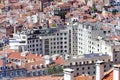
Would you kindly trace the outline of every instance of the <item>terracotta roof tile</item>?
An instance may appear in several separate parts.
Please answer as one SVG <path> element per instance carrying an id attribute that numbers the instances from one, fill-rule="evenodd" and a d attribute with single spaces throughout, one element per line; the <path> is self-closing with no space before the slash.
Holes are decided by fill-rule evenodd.
<path id="1" fill-rule="evenodd" d="M 60 56 L 58 56 L 54 62 L 56 63 L 54 64 L 57 64 L 64 65 L 64 61 L 62 57 Z"/>
<path id="2" fill-rule="evenodd" d="M 112 69 L 107 72 L 102 80 L 113 80 L 113 69 Z"/>
<path id="3" fill-rule="evenodd" d="M 81 76 L 79 76 L 75 77 L 75 80 L 95 80 L 95 76 L 83 75 Z"/>
<path id="4" fill-rule="evenodd" d="M 38 77 L 34 77 L 24 78 L 15 78 L 12 80 L 62 80 L 63 78 L 63 76 L 42 76 Z"/>

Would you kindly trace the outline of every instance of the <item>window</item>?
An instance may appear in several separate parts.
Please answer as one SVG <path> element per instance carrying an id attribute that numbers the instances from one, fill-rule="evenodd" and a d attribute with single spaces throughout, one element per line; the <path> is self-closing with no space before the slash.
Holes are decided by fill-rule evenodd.
<path id="1" fill-rule="evenodd" d="M 35 45 L 38 46 L 38 44 Z"/>
<path id="2" fill-rule="evenodd" d="M 64 46 L 64 48 L 67 48 L 67 46 Z"/>
<path id="3" fill-rule="evenodd" d="M 106 65 L 104 65 L 104 68 L 106 68 Z"/>
<path id="4" fill-rule="evenodd" d="M 90 74 L 90 72 L 87 73 Z"/>
<path id="5" fill-rule="evenodd" d="M 117 59 L 115 59 L 115 62 L 117 62 Z"/>
<path id="6" fill-rule="evenodd" d="M 79 65 L 81 65 L 81 62 L 79 62 Z"/>
<path id="7" fill-rule="evenodd" d="M 62 40 L 64 38 L 61 37 L 60 39 Z"/>
<path id="8" fill-rule="evenodd" d="M 84 72 L 81 73 L 84 74 Z"/>
<path id="9" fill-rule="evenodd" d="M 98 50 L 99 52 L 99 49 Z"/>
<path id="10" fill-rule="evenodd" d="M 77 61 L 76 64 L 77 65 L 78 65 Z"/>
<path id="11" fill-rule="evenodd" d="M 38 42 L 38 40 L 35 41 Z"/>
<path id="12" fill-rule="evenodd" d="M 34 44 L 34 39 L 33 42 Z"/>
<path id="13" fill-rule="evenodd" d="M 110 59 L 108 59 L 108 62 L 110 62 Z"/>
<path id="14" fill-rule="evenodd" d="M 67 50 L 64 50 L 64 52 L 67 52 Z"/>
<path id="15" fill-rule="evenodd" d="M 84 67 L 82 67 L 82 70 L 84 70 Z"/>
<path id="16" fill-rule="evenodd" d="M 104 34 L 106 34 L 106 31 L 103 31 Z"/>
<path id="17" fill-rule="evenodd" d="M 111 63 L 109 66 L 112 67 Z"/>
<path id="18" fill-rule="evenodd" d="M 33 50 L 34 52 L 34 49 Z"/>
<path id="19" fill-rule="evenodd" d="M 117 54 L 115 54 L 115 57 L 117 57 Z"/>
<path id="20" fill-rule="evenodd" d="M 94 67 L 93 65 L 93 69 L 96 69 L 95 65 Z"/>
<path id="21" fill-rule="evenodd" d="M 65 36 L 67 33 L 64 33 Z"/>
<path id="22" fill-rule="evenodd" d="M 78 70 L 79 70 L 79 68 L 75 69 Z"/>
<path id="23" fill-rule="evenodd" d="M 38 48 L 35 50 L 38 51 Z"/>
<path id="24" fill-rule="evenodd" d="M 90 61 L 87 61 L 87 65 L 89 62 Z"/>
<path id="25" fill-rule="evenodd" d="M 64 42 L 65 45 L 67 42 Z"/>
<path id="26" fill-rule="evenodd" d="M 33 46 L 34 48 L 34 43 Z"/>
<path id="27" fill-rule="evenodd" d="M 87 68 L 90 69 L 90 67 Z"/>
<path id="28" fill-rule="evenodd" d="M 77 77 L 79 74 L 80 73 L 77 73 Z"/>
<path id="29" fill-rule="evenodd" d="M 68 38 L 65 37 L 64 39 L 66 40 Z"/>

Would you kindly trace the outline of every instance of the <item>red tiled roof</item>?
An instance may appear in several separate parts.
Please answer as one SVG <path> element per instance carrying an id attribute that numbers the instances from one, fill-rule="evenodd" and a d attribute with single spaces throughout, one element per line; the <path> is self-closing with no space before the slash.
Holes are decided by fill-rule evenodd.
<path id="1" fill-rule="evenodd" d="M 23 59 L 25 57 L 22 57 L 20 52 L 13 52 L 9 54 L 8 57 L 8 58 L 15 59 Z"/>
<path id="2" fill-rule="evenodd" d="M 63 78 L 63 76 L 54 76 L 56 77 L 52 76 L 41 76 L 39 77 L 35 77 L 23 78 L 15 78 L 12 80 L 62 80 Z"/>
<path id="3" fill-rule="evenodd" d="M 109 39 L 112 40 L 120 40 L 120 35 L 116 36 L 113 36 Z"/>
<path id="4" fill-rule="evenodd" d="M 58 56 L 55 61 L 55 65 L 56 64 L 64 65 L 64 61 L 61 56 Z"/>
<path id="5" fill-rule="evenodd" d="M 101 80 L 113 80 L 113 69 L 111 72 L 104 76 L 105 77 Z"/>
<path id="6" fill-rule="evenodd" d="M 75 77 L 75 80 L 95 80 L 95 77 L 94 76 L 84 75 L 83 76 L 79 76 Z"/>

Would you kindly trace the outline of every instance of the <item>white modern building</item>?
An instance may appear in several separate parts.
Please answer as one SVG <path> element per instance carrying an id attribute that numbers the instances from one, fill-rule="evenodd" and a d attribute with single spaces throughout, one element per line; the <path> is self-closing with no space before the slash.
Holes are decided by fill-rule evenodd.
<path id="1" fill-rule="evenodd" d="M 71 19 L 70 27 L 71 25 L 72 27 L 72 33 L 73 43 L 72 41 L 73 45 L 73 51 L 72 55 L 80 55 L 92 53 L 99 53 L 108 54 L 112 56 L 113 46 L 118 45 L 119 43 L 119 39 L 118 41 L 109 39 L 113 36 L 118 35 L 119 35 L 119 33 L 120 29 L 117 28 L 117 26 L 118 25 L 113 25 L 108 23 L 104 24 L 100 22 L 90 23 L 92 22 L 81 22 L 77 21 L 80 19 L 74 17 L 74 18 Z M 114 26 L 115 26 L 116 26 L 115 28 Z"/>
<path id="2" fill-rule="evenodd" d="M 27 48 L 26 49 L 27 45 L 27 35 L 23 34 L 14 34 L 10 36 L 12 37 L 8 39 L 10 40 L 9 41 L 10 49 L 23 51 L 24 52 Z"/>

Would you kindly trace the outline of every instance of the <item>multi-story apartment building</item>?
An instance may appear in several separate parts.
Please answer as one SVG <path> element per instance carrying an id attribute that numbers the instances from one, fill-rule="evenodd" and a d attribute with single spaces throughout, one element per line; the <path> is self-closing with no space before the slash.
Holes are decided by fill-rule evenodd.
<path id="1" fill-rule="evenodd" d="M 29 36 L 28 39 L 28 46 L 27 50 L 31 51 L 35 53 L 39 53 L 38 54 L 40 53 L 48 55 L 49 53 L 49 55 L 54 54 L 64 54 L 68 53 L 67 54 L 71 53 L 72 50 L 70 49 L 72 48 L 71 43 L 72 45 L 71 40 L 72 40 L 71 33 L 72 35 L 71 30 L 71 28 L 69 27 L 64 27 L 63 29 L 59 29 L 59 30 L 56 28 L 53 29 L 51 28 L 43 30 L 44 29 L 40 29 L 42 30 L 38 29 L 32 31 L 34 32 L 28 35 Z"/>
<path id="2" fill-rule="evenodd" d="M 108 52 L 110 56 L 112 54 L 112 50 L 114 49 L 112 49 L 114 45 L 117 45 L 116 42 L 120 43 L 118 42 L 120 41 L 112 40 L 111 41 L 111 37 L 114 36 L 119 35 L 119 25 L 115 25 L 108 23 L 105 24 L 98 21 L 99 22 L 95 21 L 97 22 L 78 22 L 79 19 L 74 17 L 74 18 L 71 19 L 72 23 L 72 24 L 69 25 L 72 26 L 72 30 L 73 42 L 72 41 L 73 45 L 73 53 L 71 54 L 75 55 L 79 55 L 93 53 L 99 53 L 108 54 Z"/>
<path id="3" fill-rule="evenodd" d="M 84 74 L 95 75 L 96 65 L 95 67 L 96 62 L 100 60 L 100 61 L 104 61 L 105 63 L 104 69 L 105 68 L 104 70 L 106 71 L 109 70 L 112 66 L 113 62 L 111 62 L 110 58 L 111 60 L 111 57 L 107 55 L 103 55 L 97 54 L 91 53 L 93 54 L 83 54 L 85 55 L 79 58 L 73 59 L 74 58 L 65 61 L 65 63 L 64 67 L 66 68 L 70 68 L 74 69 L 74 76 L 76 76 Z"/>

